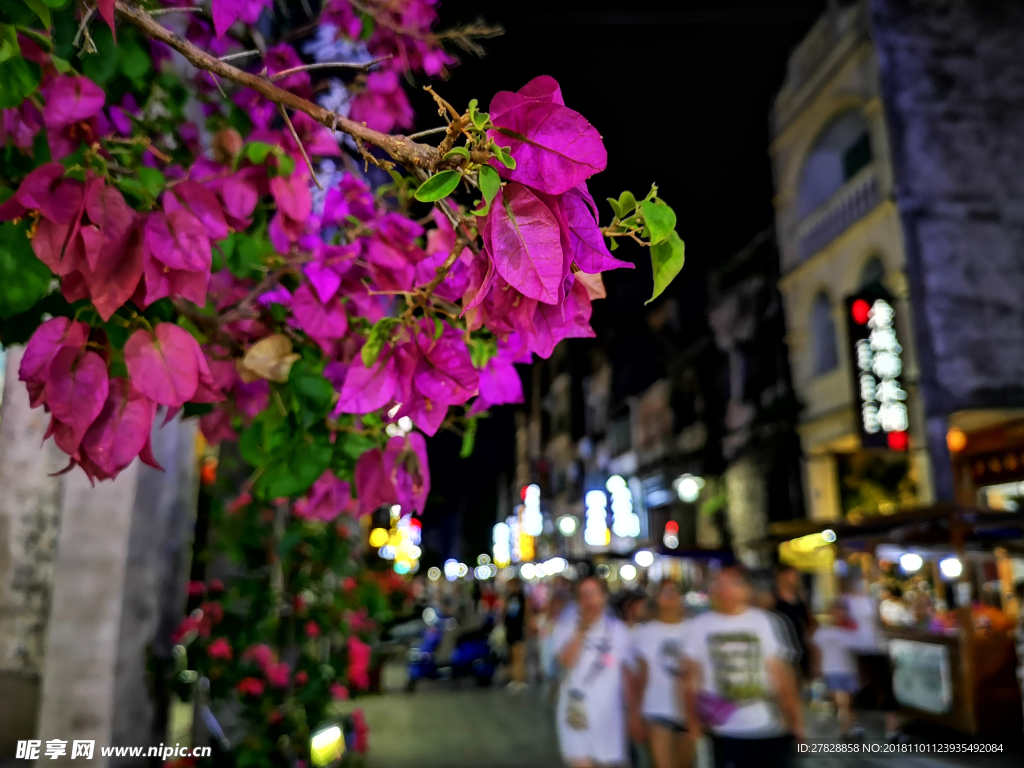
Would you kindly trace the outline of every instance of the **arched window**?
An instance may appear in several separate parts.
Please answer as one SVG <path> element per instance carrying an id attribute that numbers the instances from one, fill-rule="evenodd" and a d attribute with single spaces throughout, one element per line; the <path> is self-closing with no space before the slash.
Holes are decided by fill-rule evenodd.
<path id="1" fill-rule="evenodd" d="M 871 162 L 872 156 L 868 125 L 859 111 L 848 111 L 834 119 L 819 135 L 805 161 L 799 186 L 798 202 L 800 218 L 811 213 L 823 203 L 859 171 Z"/>
<path id="2" fill-rule="evenodd" d="M 838 364 L 838 358 L 835 327 L 832 315 L 832 304 L 827 294 L 823 290 L 815 297 L 811 312 L 811 332 L 814 375 L 821 375 L 834 369 Z"/>
<path id="3" fill-rule="evenodd" d="M 861 272 L 859 280 L 859 288 L 862 289 L 875 284 L 883 284 L 886 272 L 884 263 L 879 256 L 872 256 L 865 264 Z"/>

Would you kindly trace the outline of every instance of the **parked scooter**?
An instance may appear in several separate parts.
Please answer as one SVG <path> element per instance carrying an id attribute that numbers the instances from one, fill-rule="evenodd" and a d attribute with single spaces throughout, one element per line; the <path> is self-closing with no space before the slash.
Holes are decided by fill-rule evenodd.
<path id="1" fill-rule="evenodd" d="M 453 679 L 471 677 L 482 687 L 490 685 L 497 668 L 498 661 L 489 644 L 489 637 L 494 625 L 494 618 L 488 617 L 481 626 L 467 630 L 460 630 L 456 618 L 437 615 L 433 618 L 428 620 L 420 642 L 409 650 L 408 676 L 406 690 L 413 693 L 420 679 Z"/>

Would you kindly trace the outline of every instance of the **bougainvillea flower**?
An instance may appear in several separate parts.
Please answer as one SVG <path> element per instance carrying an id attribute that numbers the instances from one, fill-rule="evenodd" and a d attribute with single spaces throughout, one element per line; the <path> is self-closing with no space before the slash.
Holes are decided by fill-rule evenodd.
<path id="1" fill-rule="evenodd" d="M 570 248 L 573 261 L 584 273 L 595 274 L 617 268 L 634 268 L 633 264 L 614 258 L 609 251 L 598 224 L 596 207 L 585 184 L 566 192 L 562 197 L 569 232 Z"/>
<path id="2" fill-rule="evenodd" d="M 529 95 L 501 92 L 494 97 L 489 110 L 495 129 L 488 133 L 500 146 L 508 148 L 516 162 L 516 168 L 511 170 L 494 160 L 495 167 L 503 177 L 529 186 L 549 194 L 562 194 L 606 167 L 607 154 L 599 133 L 582 115 L 554 101 L 553 94 L 561 95 L 555 82 L 552 98 L 542 99 L 535 97 L 535 93 L 552 87 L 546 81 L 527 90 Z"/>
<path id="3" fill-rule="evenodd" d="M 371 647 L 354 636 L 350 636 L 347 641 L 348 659 L 348 681 L 351 686 L 357 689 L 367 689 L 369 685 L 369 667 L 371 652 Z"/>
<path id="4" fill-rule="evenodd" d="M 390 471 L 402 509 L 412 509 L 419 513 L 423 513 L 431 483 L 425 437 L 415 431 L 407 435 L 393 437 L 388 442 L 385 453 L 384 460 Z"/>
<path id="5" fill-rule="evenodd" d="M 258 20 L 262 10 L 272 4 L 272 0 L 212 0 L 211 8 L 216 36 L 221 38 L 234 22 L 240 19 L 247 24 L 253 24 Z"/>
<path id="6" fill-rule="evenodd" d="M 464 403 L 477 391 L 479 384 L 479 372 L 473 367 L 469 352 L 459 332 L 446 324 L 439 338 L 434 338 L 434 334 L 429 332 L 418 334 L 416 338 L 420 354 L 414 373 L 414 385 L 422 395 L 445 407 Z"/>
<path id="7" fill-rule="evenodd" d="M 233 655 L 232 648 L 229 641 L 225 638 L 221 637 L 212 641 L 207 648 L 207 653 L 211 658 L 225 660 L 231 660 Z"/>
<path id="8" fill-rule="evenodd" d="M 155 403 L 137 391 L 124 378 L 114 378 L 110 380 L 108 396 L 103 408 L 84 436 L 81 447 L 90 460 L 107 475 L 114 476 L 129 465 L 134 458 L 138 456 L 149 439 L 156 410 Z"/>
<path id="9" fill-rule="evenodd" d="M 379 448 L 375 448 L 362 454 L 356 462 L 355 471 L 355 481 L 359 503 L 359 512 L 361 516 L 370 514 L 382 505 L 398 503 L 398 497 L 389 472 L 385 466 L 383 453 Z"/>
<path id="10" fill-rule="evenodd" d="M 523 393 L 521 380 L 511 360 L 499 354 L 491 358 L 480 373 L 479 396 L 474 403 L 473 411 L 478 412 L 495 405 L 517 403 L 523 402 Z"/>
<path id="11" fill-rule="evenodd" d="M 49 367 L 57 353 L 66 345 L 80 349 L 85 345 L 90 327 L 84 322 L 71 320 L 65 317 L 55 317 L 45 321 L 36 329 L 25 348 L 19 369 L 19 379 L 24 382 L 45 382 L 48 377 Z"/>
<path id="12" fill-rule="evenodd" d="M 70 450 L 65 444 L 60 447 L 74 458 L 78 458 L 78 447 L 87 430 L 100 414 L 108 397 L 109 379 L 106 364 L 101 356 L 93 351 L 64 345 L 57 353 L 50 364 L 45 387 L 45 401 L 54 418 L 69 430 L 63 436 L 74 449 Z"/>
<path id="13" fill-rule="evenodd" d="M 73 77 L 57 75 L 46 93 L 46 108 L 43 113 L 45 123 L 48 129 L 57 129 L 93 117 L 102 110 L 105 100 L 105 94 L 102 88 L 87 77 Z"/>
<path id="14" fill-rule="evenodd" d="M 376 217 L 375 201 L 372 193 L 365 181 L 350 174 L 345 174 L 337 185 L 328 190 L 324 203 L 323 218 L 324 224 L 342 224 L 347 217 L 351 216 L 362 222 L 370 221 Z"/>
<path id="15" fill-rule="evenodd" d="M 264 672 L 270 685 L 276 688 L 285 688 L 289 685 L 291 678 L 291 669 L 289 664 L 285 661 L 281 661 L 273 664 L 269 664 L 265 667 Z"/>
<path id="16" fill-rule="evenodd" d="M 278 206 L 279 211 L 294 221 L 301 223 L 307 221 L 312 211 L 312 198 L 310 193 L 308 179 L 296 171 L 290 177 L 276 176 L 270 181 L 270 189 Z"/>
<path id="17" fill-rule="evenodd" d="M 80 216 L 85 189 L 80 181 L 64 179 L 64 166 L 56 161 L 38 166 L 25 177 L 14 196 L 0 208 L 0 220 L 8 220 L 22 216 L 28 210 L 38 210 L 41 215 L 53 222 L 67 225 Z"/>
<path id="18" fill-rule="evenodd" d="M 295 502 L 293 512 L 297 517 L 325 522 L 331 522 L 343 513 L 351 511 L 353 504 L 350 484 L 346 481 L 340 479 L 331 471 L 327 469 L 313 485 L 305 497 Z"/>
<path id="19" fill-rule="evenodd" d="M 349 689 L 340 683 L 335 682 L 330 685 L 329 690 L 332 698 L 337 701 L 347 701 L 350 697 Z"/>
<path id="20" fill-rule="evenodd" d="M 292 123 L 299 138 L 307 153 L 311 156 L 341 156 L 341 150 L 337 141 L 329 128 L 318 122 L 304 112 L 296 112 L 291 118 Z M 284 137 L 284 147 L 301 159 L 301 153 L 289 131 Z"/>
<path id="21" fill-rule="evenodd" d="M 364 122 L 369 128 L 387 133 L 396 128 L 404 129 L 412 126 L 414 115 L 396 72 L 388 70 L 378 70 L 367 75 L 365 91 L 357 95 L 352 102 L 350 118 L 358 122 Z"/>
<path id="22" fill-rule="evenodd" d="M 230 232 L 224 214 L 223 208 L 213 191 L 194 181 L 181 181 L 169 189 L 162 198 L 164 210 L 168 215 L 177 210 L 185 210 L 202 223 L 210 240 L 219 240 L 227 237 Z"/>
<path id="23" fill-rule="evenodd" d="M 195 339 L 185 330 L 170 323 L 158 323 L 152 333 L 142 328 L 131 335 L 125 346 L 124 355 L 130 377 L 137 388 L 154 402 L 174 408 L 180 407 L 194 396 L 199 384 L 199 363 L 202 353 Z"/>
<path id="24" fill-rule="evenodd" d="M 589 324 L 592 308 L 586 287 L 577 281 L 567 296 L 564 307 L 561 307 L 538 303 L 533 317 L 533 332 L 527 337 L 531 350 L 543 358 L 550 357 L 556 344 L 566 338 L 591 338 L 596 335 Z"/>
<path id="25" fill-rule="evenodd" d="M 157 212 L 150 215 L 147 220 L 145 229 L 146 247 L 155 259 L 172 269 L 198 272 L 209 271 L 212 260 L 209 235 L 205 226 L 197 217 L 187 210 L 179 208 L 167 214 Z"/>
<path id="26" fill-rule="evenodd" d="M 397 386 L 394 358 L 386 348 L 373 366 L 365 367 L 361 354 L 357 356 L 347 372 L 344 385 L 341 391 L 338 406 L 339 412 L 362 414 L 377 410 L 393 399 Z"/>
<path id="27" fill-rule="evenodd" d="M 311 262 L 303 267 L 303 271 L 313 287 L 320 302 L 326 304 L 336 295 L 341 285 L 341 277 L 337 271 L 319 262 Z"/>
<path id="28" fill-rule="evenodd" d="M 295 324 L 326 351 L 330 349 L 331 342 L 342 338 L 346 335 L 348 328 L 347 316 L 342 305 L 336 301 L 331 301 L 325 306 L 309 284 L 302 284 L 295 292 L 291 299 L 290 307 Z"/>
<path id="29" fill-rule="evenodd" d="M 512 286 L 526 296 L 550 304 L 557 304 L 560 300 L 565 266 L 560 222 L 553 211 L 532 191 L 521 184 L 508 183 L 498 194 L 488 215 L 489 250 L 498 273 Z"/>
<path id="30" fill-rule="evenodd" d="M 240 694 L 244 696 L 253 696 L 257 697 L 262 696 L 265 689 L 265 684 L 257 678 L 251 677 L 247 677 L 238 683 L 236 687 Z"/>

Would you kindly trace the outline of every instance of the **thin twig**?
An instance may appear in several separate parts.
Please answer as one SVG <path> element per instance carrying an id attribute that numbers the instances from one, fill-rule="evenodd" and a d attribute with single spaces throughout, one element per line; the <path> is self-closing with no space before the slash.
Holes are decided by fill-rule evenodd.
<path id="1" fill-rule="evenodd" d="M 155 9 L 148 12 L 153 16 L 157 16 L 173 13 L 205 13 L 207 9 L 200 7 L 169 7 L 167 8 Z"/>
<path id="2" fill-rule="evenodd" d="M 89 36 L 86 28 L 96 8 L 90 7 L 82 19 L 72 43 L 73 47 L 77 47 L 80 40 L 84 33 L 88 41 L 91 43 L 91 39 Z M 88 50 L 88 45 L 86 50 L 91 53 L 95 53 L 95 46 L 92 47 L 92 50 Z"/>
<path id="3" fill-rule="evenodd" d="M 369 72 L 372 67 L 386 60 L 389 60 L 394 57 L 391 54 L 377 58 L 371 61 L 362 63 L 354 62 L 329 62 L 309 64 L 291 68 L 271 75 L 269 79 L 273 82 L 275 82 L 289 75 L 301 72 L 323 69 L 340 68 L 351 69 L 358 72 Z"/>
<path id="4" fill-rule="evenodd" d="M 312 177 L 312 178 L 318 189 L 324 190 L 316 174 L 315 170 L 306 150 L 295 129 L 289 117 L 285 108 L 282 104 L 278 104 L 278 109 L 299 149 Z"/>
<path id="5" fill-rule="evenodd" d="M 256 50 L 250 50 L 233 53 L 218 58 L 220 61 L 225 62 L 256 55 L 260 55 L 260 51 Z"/>
<path id="6" fill-rule="evenodd" d="M 438 126 L 440 127 L 433 128 L 409 135 L 407 138 L 412 139 L 416 139 L 431 135 L 447 132 L 448 128 L 447 126 Z"/>

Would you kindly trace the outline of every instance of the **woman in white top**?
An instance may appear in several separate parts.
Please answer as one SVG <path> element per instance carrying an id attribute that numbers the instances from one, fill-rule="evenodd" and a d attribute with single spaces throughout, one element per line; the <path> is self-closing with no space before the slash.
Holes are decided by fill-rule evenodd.
<path id="1" fill-rule="evenodd" d="M 655 768 L 691 768 L 694 756 L 694 744 L 687 731 L 681 697 L 680 679 L 683 672 L 683 655 L 686 629 L 681 593 L 677 584 L 669 579 L 660 583 L 657 593 L 657 614 L 655 619 L 635 627 L 632 634 L 638 667 L 636 684 L 639 695 L 639 713 L 647 727 L 650 748 Z"/>
<path id="2" fill-rule="evenodd" d="M 606 612 L 606 596 L 603 583 L 595 577 L 589 577 L 581 581 L 578 588 L 578 619 L 574 622 L 559 622 L 555 629 L 555 647 L 558 660 L 564 671 L 556 713 L 559 742 L 563 759 L 570 768 L 596 768 L 600 766 L 624 766 L 627 760 L 624 700 L 626 666 L 630 660 L 632 649 L 628 631 L 623 623 Z"/>

